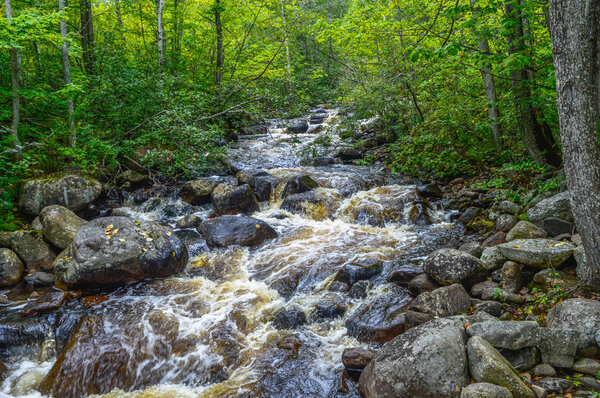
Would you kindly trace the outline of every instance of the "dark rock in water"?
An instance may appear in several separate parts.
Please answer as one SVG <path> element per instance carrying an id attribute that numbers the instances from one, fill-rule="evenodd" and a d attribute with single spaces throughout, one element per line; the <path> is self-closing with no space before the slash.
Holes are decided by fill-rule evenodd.
<path id="1" fill-rule="evenodd" d="M 50 205 L 61 205 L 75 212 L 81 210 L 88 205 L 94 202 L 100 195 L 102 191 L 102 185 L 97 181 L 93 179 L 77 175 L 65 174 L 67 175 L 52 175 L 45 177 L 26 181 L 22 190 L 19 205 L 22 211 L 31 215 L 38 215 L 43 208 Z"/>
<path id="2" fill-rule="evenodd" d="M 409 282 L 408 287 L 412 295 L 416 296 L 424 292 L 433 291 L 440 286 L 426 274 L 424 273 L 415 277 Z"/>
<path id="3" fill-rule="evenodd" d="M 402 269 L 393 270 L 386 278 L 387 282 L 408 283 L 417 276 L 423 273 L 422 269 L 412 268 L 400 268 Z"/>
<path id="4" fill-rule="evenodd" d="M 368 291 L 372 286 L 372 282 L 370 281 L 364 281 L 364 280 L 356 283 L 350 288 L 349 293 L 348 292 L 349 297 L 356 299 L 363 299 L 367 297 L 367 293 Z"/>
<path id="5" fill-rule="evenodd" d="M 340 292 L 347 292 L 349 291 L 351 287 L 347 284 L 342 282 L 334 281 L 329 285 L 328 289 L 329 291 Z"/>
<path id="6" fill-rule="evenodd" d="M 189 229 L 196 228 L 201 224 L 203 220 L 199 217 L 194 215 L 187 215 L 189 216 L 185 216 L 178 221 L 176 225 L 176 228 L 181 229 Z"/>
<path id="7" fill-rule="evenodd" d="M 422 202 L 415 202 L 409 209 L 408 218 L 410 222 L 416 225 L 421 226 L 431 225 L 432 221 L 428 211 L 429 207 L 428 205 Z"/>
<path id="8" fill-rule="evenodd" d="M 375 298 L 355 309 L 346 320 L 346 325 L 349 335 L 358 339 L 359 341 L 383 343 L 392 339 L 409 328 L 415 326 L 431 318 L 425 315 L 406 311 L 411 300 L 406 293 L 402 294 L 403 290 L 399 290 Z"/>
<path id="9" fill-rule="evenodd" d="M 17 283 L 22 279 L 24 272 L 24 265 L 20 259 L 12 250 L 4 248 L 0 248 L 0 286 L 9 286 L 13 285 Z"/>
<path id="10" fill-rule="evenodd" d="M 266 124 L 258 124 L 260 125 L 256 125 L 245 127 L 242 129 L 241 134 L 246 135 L 258 135 L 267 134 L 268 132 L 268 125 Z"/>
<path id="11" fill-rule="evenodd" d="M 176 235 L 187 248 L 188 250 L 188 258 L 193 258 L 201 253 L 209 250 L 205 240 L 201 234 L 197 230 L 193 229 L 186 229 L 182 230 L 178 230 L 174 232 Z"/>
<path id="12" fill-rule="evenodd" d="M 361 151 L 355 149 L 349 148 L 342 148 L 336 153 L 334 157 L 339 158 L 344 161 L 358 160 L 363 158 Z"/>
<path id="13" fill-rule="evenodd" d="M 60 308 L 69 297 L 66 292 L 61 291 L 59 292 L 51 292 L 44 295 L 38 299 L 34 301 L 29 303 L 23 308 L 19 312 L 21 316 L 29 316 L 51 312 L 56 310 Z"/>
<path id="14" fill-rule="evenodd" d="M 42 231 L 31 230 L 31 231 L 21 231 L 16 231 L 11 234 L 11 246 L 13 251 L 16 252 L 23 262 L 28 270 L 40 270 L 38 269 L 48 270 L 52 269 L 54 260 L 56 255 L 44 239 Z"/>
<path id="15" fill-rule="evenodd" d="M 80 229 L 67 252 L 55 265 L 56 286 L 61 288 L 78 289 L 94 288 L 153 278 L 167 277 L 182 270 L 188 262 L 188 252 L 186 247 L 169 228 L 155 224 L 147 224 L 143 225 L 125 217 L 107 217 L 93 220 Z"/>
<path id="16" fill-rule="evenodd" d="M 329 115 L 326 111 L 325 113 L 319 112 L 320 113 L 315 113 L 311 115 L 310 120 L 310 124 L 322 124 L 329 116 Z"/>
<path id="17" fill-rule="evenodd" d="M 442 287 L 430 292 L 425 292 L 417 296 L 409 308 L 412 310 L 429 314 L 433 316 L 446 317 L 459 313 L 469 311 L 471 304 L 471 300 L 468 294 L 462 285 L 458 284 Z"/>
<path id="18" fill-rule="evenodd" d="M 340 205 L 341 201 L 326 192 L 324 192 L 319 189 L 315 189 L 307 192 L 292 194 L 285 198 L 281 205 L 281 209 L 288 211 L 295 214 L 302 214 L 314 220 L 319 221 L 327 219 L 332 219 Z"/>
<path id="19" fill-rule="evenodd" d="M 198 229 L 207 241 L 208 246 L 213 247 L 225 247 L 234 245 L 247 246 L 256 246 L 268 239 L 273 239 L 277 237 L 277 233 L 273 228 L 263 221 L 251 217 L 233 216 L 222 216 L 203 222 Z"/>
<path id="20" fill-rule="evenodd" d="M 189 181 L 183 185 L 180 196 L 181 196 L 182 200 L 192 205 L 201 205 L 206 204 L 211 202 L 211 194 L 217 184 L 214 180 L 206 179 L 198 179 L 200 180 Z"/>
<path id="21" fill-rule="evenodd" d="M 26 345 L 41 343 L 52 330 L 52 326 L 45 318 L 39 317 L 33 317 L 23 318 L 14 312 L 0 318 L 0 350 L 2 351 L 13 348 Z"/>
<path id="22" fill-rule="evenodd" d="M 252 191 L 249 185 L 244 185 L 237 187 L 223 184 L 219 184 L 213 191 L 211 195 L 211 199 L 216 213 L 220 215 L 226 215 L 242 213 L 252 213 L 259 210 L 258 200 Z"/>
<path id="23" fill-rule="evenodd" d="M 344 366 L 349 369 L 364 369 L 375 355 L 377 351 L 361 348 L 345 348 L 342 354 L 342 362 Z"/>
<path id="24" fill-rule="evenodd" d="M 36 287 L 54 286 L 55 280 L 54 274 L 49 272 L 35 272 L 28 275 L 24 278 L 27 283 Z"/>
<path id="25" fill-rule="evenodd" d="M 397 397 L 447 397 L 451 398 L 460 396 L 460 390 L 469 384 L 465 344 L 467 339 L 462 319 L 449 318 L 433 320 L 409 330 L 384 345 L 366 367 L 360 377 L 359 388 L 364 398 Z"/>
<path id="26" fill-rule="evenodd" d="M 347 306 L 342 297 L 336 295 L 332 295 L 317 303 L 312 312 L 313 317 L 317 319 L 330 319 L 337 318 L 343 316 L 347 309 Z"/>
<path id="27" fill-rule="evenodd" d="M 430 254 L 423 262 L 423 271 L 438 283 L 442 285 L 450 285 L 456 283 L 463 283 L 469 290 L 472 285 L 485 279 L 485 266 L 479 259 L 467 253 L 458 250 L 450 249 L 440 249 Z"/>
<path id="28" fill-rule="evenodd" d="M 272 320 L 273 326 L 278 329 L 296 329 L 302 326 L 307 323 L 307 318 L 303 311 L 295 307 L 291 307 L 287 308 L 282 308 L 277 312 Z"/>
<path id="29" fill-rule="evenodd" d="M 314 159 L 313 158 L 312 165 L 316 167 L 321 167 L 330 165 L 335 163 L 335 159 L 331 157 L 318 157 Z"/>
<path id="30" fill-rule="evenodd" d="M 264 170 L 241 170 L 236 176 L 239 185 L 248 184 L 257 198 L 259 202 L 269 201 L 274 187 L 275 179 Z"/>
<path id="31" fill-rule="evenodd" d="M 309 128 L 309 124 L 304 120 L 299 120 L 301 121 L 297 121 L 293 122 L 289 127 L 288 125 L 287 132 L 290 134 L 303 134 L 307 132 Z"/>
<path id="32" fill-rule="evenodd" d="M 380 274 L 383 266 L 382 262 L 378 260 L 372 260 L 361 263 L 346 264 L 340 269 L 336 275 L 335 280 L 346 283 L 351 286 L 361 280 L 368 280 Z"/>
<path id="33" fill-rule="evenodd" d="M 43 230 L 45 238 L 55 246 L 63 250 L 71 244 L 75 235 L 80 228 L 84 226 L 87 222 L 76 215 L 70 210 L 62 206 L 56 205 L 52 205 L 44 208 L 40 213 L 39 217 Z"/>
<path id="34" fill-rule="evenodd" d="M 423 197 L 428 198 L 439 198 L 443 197 L 443 193 L 436 183 L 430 183 L 429 184 L 418 186 L 416 188 L 418 194 Z"/>
<path id="35" fill-rule="evenodd" d="M 547 232 L 548 236 L 555 237 L 564 234 L 569 234 L 573 233 L 574 228 L 574 224 L 557 218 L 548 218 L 543 220 L 540 224 L 542 229 Z"/>
<path id="36" fill-rule="evenodd" d="M 306 175 L 301 175 L 299 176 L 294 176 L 287 180 L 280 194 L 280 198 L 284 199 L 291 195 L 310 191 L 320 185 L 310 177 Z"/>
<path id="37" fill-rule="evenodd" d="M 559 303 L 548 312 L 547 321 L 547 327 L 553 329 L 571 329 L 579 332 L 580 336 L 578 340 L 578 354 L 585 356 L 595 355 L 600 352 L 595 336 L 596 331 L 600 329 L 600 302 L 588 299 L 569 299 Z"/>

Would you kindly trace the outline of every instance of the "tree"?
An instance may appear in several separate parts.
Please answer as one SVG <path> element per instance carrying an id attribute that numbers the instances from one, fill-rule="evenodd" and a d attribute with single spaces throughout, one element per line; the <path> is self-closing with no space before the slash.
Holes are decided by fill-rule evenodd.
<path id="1" fill-rule="evenodd" d="M 19 91 L 21 87 L 22 76 L 21 59 L 20 49 L 15 46 L 10 49 L 11 63 L 12 98 L 12 121 L 10 130 L 13 143 L 13 156 L 15 160 L 20 160 L 22 155 L 21 150 L 21 146 L 18 134 L 20 119 L 20 95 Z M 7 18 L 10 24 L 12 22 L 13 16 L 11 0 L 5 0 Z"/>
<path id="2" fill-rule="evenodd" d="M 64 15 L 60 18 L 60 26 L 61 36 L 63 40 L 62 51 L 62 64 L 64 84 L 68 87 L 71 83 L 69 63 L 69 45 L 67 27 L 67 22 Z M 69 93 L 67 99 L 69 130 L 70 129 L 69 144 L 74 147 L 76 140 L 76 135 L 74 119 L 74 104 L 72 96 Z M 66 7 L 66 0 L 59 0 L 59 11 L 64 14 Z"/>
<path id="3" fill-rule="evenodd" d="M 91 0 L 80 0 L 80 30 L 83 54 L 83 63 L 86 74 L 93 74 L 94 64 L 94 33 Z"/>
<path id="4" fill-rule="evenodd" d="M 557 89 L 557 101 L 565 170 L 569 189 L 573 214 L 585 248 L 588 273 L 585 277 L 588 283 L 596 286 L 600 285 L 600 203 L 600 149 L 598 142 L 598 127 L 600 119 L 600 0 L 550 0 L 550 28 L 553 41 L 553 49 Z"/>
<path id="5" fill-rule="evenodd" d="M 216 38 L 216 45 L 217 49 L 216 60 L 216 66 L 215 81 L 217 85 L 221 85 L 223 74 L 224 59 L 223 46 L 223 30 L 221 18 L 222 9 L 221 0 L 215 0 L 214 7 L 214 11 Z"/>
<path id="6" fill-rule="evenodd" d="M 158 66 L 162 69 L 164 65 L 164 55 L 165 33 L 163 23 L 164 0 L 157 0 L 157 32 L 158 54 Z"/>

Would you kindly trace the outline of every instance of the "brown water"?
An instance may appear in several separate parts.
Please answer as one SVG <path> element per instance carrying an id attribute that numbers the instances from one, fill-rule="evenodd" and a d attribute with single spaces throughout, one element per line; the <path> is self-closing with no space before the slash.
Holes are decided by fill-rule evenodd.
<path id="1" fill-rule="evenodd" d="M 385 282 L 385 275 L 399 266 L 416 267 L 422 257 L 460 232 L 444 221 L 445 213 L 435 207 L 429 211 L 433 225 L 417 226 L 410 221 L 410 210 L 416 198 L 414 186 L 389 173 L 374 168 L 346 165 L 319 167 L 301 166 L 302 155 L 308 149 L 325 154 L 339 144 L 335 138 L 336 122 L 334 117 L 318 134 L 291 136 L 282 132 L 274 121 L 270 134 L 242 139 L 230 152 L 231 162 L 241 168 L 263 168 L 282 181 L 292 175 L 307 174 L 320 183 L 319 193 L 329 198 L 328 205 L 309 209 L 301 216 L 280 210 L 281 202 L 275 197 L 253 216 L 273 225 L 280 237 L 255 249 L 239 248 L 209 250 L 195 231 L 177 231 L 189 245 L 191 260 L 185 272 L 172 278 L 135 284 L 108 293 L 93 306 L 86 307 L 76 300 L 45 320 L 59 326 L 31 346 L 5 350 L 10 375 L 1 386 L 0 395 L 36 397 L 41 395 L 34 389 L 57 359 L 54 352 L 61 350 L 73 325 L 85 318 L 84 327 L 77 332 L 82 336 L 61 363 L 56 396 L 82 395 L 82 391 L 96 392 L 106 397 L 355 397 L 355 392 L 340 389 L 341 354 L 345 347 L 368 347 L 347 335 L 345 320 L 362 304 L 388 293 L 409 297 L 407 292 Z M 383 261 L 385 268 L 364 300 L 327 290 L 336 273 L 344 264 L 371 259 Z M 205 218 L 211 216 L 209 208 L 192 208 L 176 199 L 166 197 L 137 205 L 127 202 L 118 212 L 142 220 L 156 220 L 173 225 L 183 215 L 193 213 Z M 269 322 L 277 310 L 293 305 L 302 308 L 310 322 L 296 331 L 279 331 Z M 349 308 L 342 318 L 323 320 L 312 315 L 315 305 L 337 294 Z M 328 135 L 332 144 L 329 148 L 315 147 L 314 141 Z M 364 223 L 365 213 L 376 220 L 375 227 Z M 11 304 L 13 311 L 23 304 Z"/>

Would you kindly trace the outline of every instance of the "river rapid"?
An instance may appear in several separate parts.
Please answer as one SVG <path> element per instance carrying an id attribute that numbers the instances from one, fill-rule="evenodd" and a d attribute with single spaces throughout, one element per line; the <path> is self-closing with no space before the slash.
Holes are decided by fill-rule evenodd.
<path id="1" fill-rule="evenodd" d="M 30 345 L 0 347 L 9 374 L 0 387 L 1 397 L 42 397 L 35 389 L 56 361 L 57 356 L 68 343 L 73 327 L 83 319 L 86 325 L 77 332 L 87 334 L 77 340 L 76 360 L 62 365 L 63 373 L 56 376 L 69 396 L 79 396 L 85 387 L 100 397 L 359 397 L 353 384 L 342 382 L 342 351 L 349 347 L 377 348 L 380 343 L 358 340 L 348 330 L 349 321 L 368 306 L 374 310 L 366 322 L 380 322 L 386 302 L 404 311 L 412 299 L 406 288 L 386 280 L 395 269 L 417 269 L 422 258 L 464 232 L 449 221 L 451 213 L 444 210 L 443 201 L 432 202 L 426 214 L 431 222 L 416 222 L 414 216 L 417 198 L 414 184 L 380 167 L 338 163 L 311 167 L 308 156 L 330 156 L 341 144 L 338 137 L 340 126 L 336 111 L 331 110 L 325 123 L 311 126 L 306 134 L 288 134 L 283 127 L 286 121 L 271 121 L 267 134 L 242 137 L 229 151 L 228 162 L 238 169 L 264 169 L 281 183 L 268 202 L 261 203 L 261 210 L 251 215 L 271 225 L 280 235 L 256 248 L 209 249 L 194 229 L 175 230 L 188 247 L 191 258 L 185 271 L 171 278 L 136 283 L 74 299 L 54 313 L 23 321 L 18 316 L 29 290 L 3 291 L 9 299 L 0 311 L 0 324 L 14 325 L 13 332 L 32 334 Z M 192 213 L 206 220 L 214 215 L 211 206 L 190 206 L 175 195 L 163 194 L 142 200 L 127 197 L 111 214 L 126 215 L 140 221 L 156 221 L 174 227 L 179 219 Z M 318 195 L 328 199 L 306 207 L 296 215 L 282 209 L 278 191 L 289 176 L 307 175 L 319 183 Z M 372 261 L 382 264 L 361 295 L 333 288 L 336 273 L 345 265 Z M 296 307 L 306 314 L 307 324 L 294 330 L 277 329 L 271 320 L 279 310 Z M 323 303 L 335 303 L 335 307 L 346 309 L 335 317 L 322 313 Z M 227 182 L 231 177 L 214 177 Z"/>

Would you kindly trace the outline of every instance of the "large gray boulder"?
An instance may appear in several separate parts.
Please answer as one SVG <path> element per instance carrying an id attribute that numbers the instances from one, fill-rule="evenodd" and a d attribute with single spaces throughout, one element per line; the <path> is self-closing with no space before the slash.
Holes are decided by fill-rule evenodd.
<path id="1" fill-rule="evenodd" d="M 556 268 L 563 264 L 573 253 L 575 246 L 565 242 L 560 242 L 550 239 L 527 239 L 525 240 L 516 240 L 499 245 L 498 248 L 503 256 L 510 260 L 530 266 L 540 268 Z"/>
<path id="2" fill-rule="evenodd" d="M 160 278 L 169 276 L 182 270 L 188 262 L 188 250 L 170 228 L 153 223 L 141 224 L 126 217 L 106 217 L 91 221 L 78 231 L 71 246 L 63 252 L 55 265 L 56 286 L 60 288 L 77 289 L 95 288 L 142 280 L 149 278 Z"/>
<path id="3" fill-rule="evenodd" d="M 470 325 L 467 329 L 467 333 L 471 336 L 479 336 L 483 338 L 493 346 L 497 348 L 503 348 L 513 350 L 517 350 L 526 347 L 537 346 L 541 340 L 541 329 L 537 323 L 532 321 L 486 321 Z"/>
<path id="4" fill-rule="evenodd" d="M 543 200 L 538 203 L 527 211 L 527 214 L 532 223 L 538 223 L 548 218 L 557 218 L 565 220 L 572 219 L 570 204 L 569 192 L 566 191 L 559 194 Z"/>
<path id="5" fill-rule="evenodd" d="M 600 329 L 600 302 L 595 300 L 575 298 L 577 299 L 570 299 L 560 302 L 549 311 L 547 317 L 547 327 L 553 329 L 570 329 L 578 331 L 580 333 L 578 341 L 578 354 L 585 356 L 590 356 L 600 353 L 600 350 L 595 338 L 596 331 Z"/>
<path id="6" fill-rule="evenodd" d="M 546 238 L 548 234 L 543 229 L 532 223 L 527 221 L 520 221 L 507 233 L 506 240 L 508 242 L 519 239 L 527 239 Z"/>
<path id="7" fill-rule="evenodd" d="M 61 249 L 67 248 L 71 243 L 78 230 L 88 222 L 79 217 L 69 209 L 59 205 L 52 205 L 44 208 L 40 213 L 39 217 L 43 230 L 45 238 L 52 244 Z"/>
<path id="8" fill-rule="evenodd" d="M 470 385 L 463 389 L 461 393 L 460 398 L 511 398 L 513 397 L 509 390 L 503 387 L 488 383 L 475 383 Z"/>
<path id="9" fill-rule="evenodd" d="M 365 398 L 388 398 L 403 397 L 426 398 L 458 398 L 462 388 L 469 384 L 465 344 L 467 336 L 463 326 L 464 318 L 455 318 L 436 319 L 408 330 L 383 346 L 362 372 L 359 381 L 359 389 Z"/>
<path id="10" fill-rule="evenodd" d="M 541 354 L 542 362 L 555 367 L 570 368 L 573 364 L 579 343 L 579 332 L 571 329 L 559 329 L 541 328 L 541 341 L 538 347 Z"/>
<path id="11" fill-rule="evenodd" d="M 497 269 L 503 266 L 507 259 L 507 258 L 503 256 L 497 246 L 485 248 L 480 258 L 484 266 L 487 271 L 492 271 Z"/>
<path id="12" fill-rule="evenodd" d="M 229 215 L 241 213 L 249 214 L 259 210 L 258 200 L 252 191 L 249 185 L 233 186 L 225 184 L 219 184 L 213 191 L 211 195 L 211 200 L 216 213 L 220 215 Z"/>
<path id="13" fill-rule="evenodd" d="M 24 270 L 24 266 L 20 259 L 12 250 L 5 248 L 0 248 L 0 286 L 10 286 L 15 284 L 19 282 L 23 276 Z"/>
<path id="14" fill-rule="evenodd" d="M 275 184 L 275 178 L 265 171 L 258 169 L 246 169 L 238 172 L 236 176 L 239 185 L 248 184 L 256 196 L 259 202 L 269 201 Z"/>
<path id="15" fill-rule="evenodd" d="M 202 205 L 210 203 L 211 199 L 211 194 L 217 184 L 216 181 L 205 178 L 186 182 L 182 188 L 180 195 L 182 200 L 192 205 Z"/>
<path id="16" fill-rule="evenodd" d="M 468 340 L 467 349 L 469 366 L 471 377 L 478 382 L 484 382 L 502 386 L 509 390 L 514 398 L 536 398 L 531 389 L 527 386 L 520 375 L 504 357 L 489 343 L 483 337 L 475 336 Z"/>
<path id="17" fill-rule="evenodd" d="M 22 190 L 19 205 L 22 211 L 31 215 L 38 215 L 43 208 L 52 205 L 61 205 L 75 212 L 84 208 L 95 201 L 100 195 L 102 191 L 102 186 L 97 180 L 77 175 L 67 174 L 65 175 L 53 175 L 26 181 Z"/>
<path id="18" fill-rule="evenodd" d="M 426 313 L 434 316 L 445 317 L 468 311 L 471 305 L 470 297 L 463 286 L 459 284 L 453 284 L 453 285 L 441 287 L 433 291 L 419 294 L 411 304 L 410 309 L 416 311 Z"/>
<path id="19" fill-rule="evenodd" d="M 17 253 L 24 263 L 28 270 L 51 270 L 56 255 L 44 239 L 43 232 L 38 230 L 20 230 L 12 233 L 11 236 L 11 247 L 13 251 Z"/>
<path id="20" fill-rule="evenodd" d="M 485 267 L 482 261 L 475 257 L 465 252 L 453 249 L 439 249 L 428 256 L 423 263 L 423 271 L 438 283 L 442 285 L 451 285 L 455 283 L 464 283 L 469 288 L 476 283 L 484 279 L 484 271 Z"/>
<path id="21" fill-rule="evenodd" d="M 272 239 L 278 236 L 275 230 L 268 224 L 260 220 L 251 217 L 233 216 L 229 215 L 215 218 L 204 222 L 198 227 L 198 231 L 203 235 L 209 247 L 225 247 L 234 245 L 247 246 L 256 246 L 268 239 Z"/>

